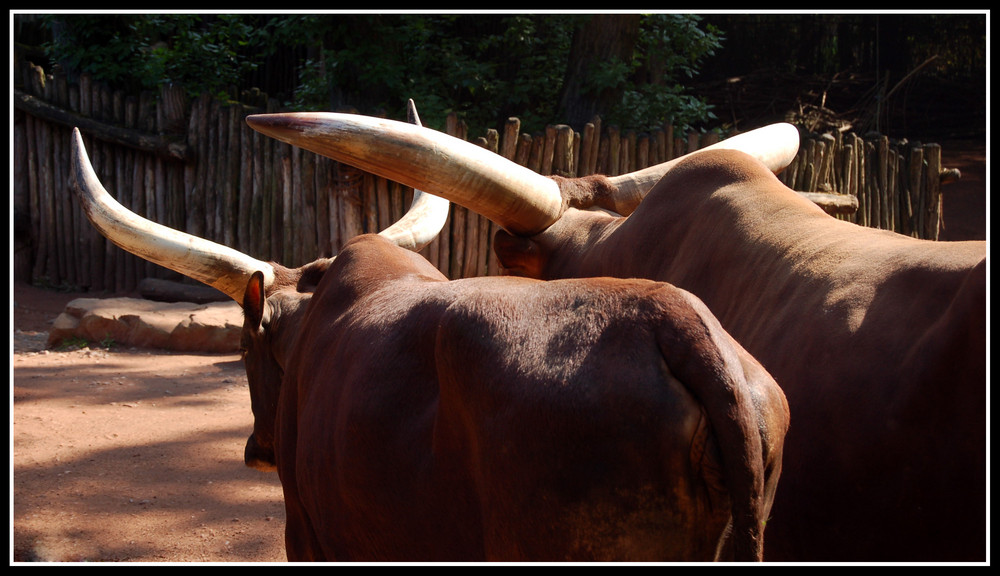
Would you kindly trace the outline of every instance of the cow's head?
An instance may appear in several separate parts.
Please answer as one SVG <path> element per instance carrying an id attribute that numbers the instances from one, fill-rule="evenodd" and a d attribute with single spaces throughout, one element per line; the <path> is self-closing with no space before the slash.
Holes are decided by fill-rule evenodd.
<path id="1" fill-rule="evenodd" d="M 314 288 L 333 259 L 321 259 L 294 269 L 272 262 L 265 262 L 222 245 L 157 224 L 131 212 L 115 200 L 102 185 L 91 164 L 78 129 L 73 129 L 72 187 L 81 203 L 84 212 L 98 231 L 116 245 L 140 257 L 216 288 L 241 305 L 244 313 L 244 324 L 241 342 L 248 378 L 255 422 L 245 450 L 245 461 L 248 466 L 273 470 L 275 463 L 273 445 L 274 427 L 284 362 L 294 341 Z M 448 200 L 415 190 L 410 210 L 397 222 L 379 233 L 403 247 L 417 252 L 437 236 L 446 221 L 450 206 Z M 411 123 L 420 124 L 411 100 L 409 113 Z"/>
<path id="2" fill-rule="evenodd" d="M 799 141 L 798 129 L 789 124 L 776 124 L 735 136 L 685 156 L 638 171 L 614 177 L 594 176 L 576 178 L 546 177 L 473 144 L 436 131 L 389 120 L 334 113 L 285 113 L 248 116 L 247 123 L 266 135 L 378 175 L 444 197 L 486 217 L 502 227 L 493 244 L 503 266 L 513 273 L 538 278 L 559 277 L 559 273 L 550 269 L 559 260 L 553 255 L 570 243 L 581 245 L 598 236 L 612 218 L 629 216 L 657 181 L 688 157 L 712 150 L 738 150 L 753 156 L 774 173 L 780 172 L 796 157 Z"/>
<path id="3" fill-rule="evenodd" d="M 301 323 L 316 286 L 333 259 L 318 260 L 285 273 L 278 289 L 276 285 L 266 288 L 263 272 L 253 272 L 248 280 L 242 302 L 244 321 L 240 346 L 248 378 L 254 422 L 254 429 L 246 444 L 244 456 L 245 465 L 264 471 L 275 470 L 274 431 L 278 409 L 279 394 L 287 359 L 296 340 Z"/>

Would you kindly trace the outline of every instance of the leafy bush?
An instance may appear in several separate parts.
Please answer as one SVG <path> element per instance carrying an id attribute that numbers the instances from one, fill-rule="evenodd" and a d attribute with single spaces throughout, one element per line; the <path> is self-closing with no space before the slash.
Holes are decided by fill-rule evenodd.
<path id="1" fill-rule="evenodd" d="M 469 124 L 471 133 L 482 134 L 486 127 L 502 126 L 507 117 L 517 116 L 525 130 L 540 130 L 548 123 L 564 121 L 555 116 L 574 29 L 587 15 L 357 15 L 340 18 L 297 15 L 282 25 L 298 32 L 283 39 L 290 43 L 306 38 L 324 38 L 321 55 L 300 68 L 300 84 L 288 105 L 300 109 L 328 109 L 342 106 L 369 107 L 364 113 L 386 112 L 400 118 L 407 97 L 416 100 L 426 124 L 441 129 L 446 115 L 454 111 Z M 625 128 L 644 129 L 670 118 L 683 124 L 703 122 L 714 118 L 705 100 L 686 94 L 684 83 L 694 77 L 701 62 L 721 46 L 721 35 L 713 29 L 699 29 L 700 19 L 694 15 L 660 14 L 643 17 L 634 57 L 628 62 L 603 62 L 584 89 L 598 92 L 605 88 L 621 88 L 625 96 L 617 107 L 604 113 L 609 120 Z"/>
<path id="2" fill-rule="evenodd" d="M 265 30 L 258 30 L 247 24 L 240 15 L 220 15 L 208 16 L 177 14 L 132 15 L 94 14 L 90 15 L 50 15 L 46 17 L 53 34 L 53 40 L 44 46 L 52 61 L 72 76 L 87 72 L 96 80 L 132 89 L 149 90 L 168 82 L 181 84 L 192 96 L 207 92 L 222 96 L 248 72 L 257 66 L 257 61 L 244 55 L 250 53 L 246 48 L 263 46 Z"/>
<path id="3" fill-rule="evenodd" d="M 300 67 L 299 85 L 287 105 L 301 110 L 332 109 L 349 106 L 368 114 L 385 113 L 394 117 L 402 117 L 408 97 L 417 101 L 423 123 L 442 130 L 446 116 L 453 111 L 469 124 L 471 133 L 480 133 L 515 114 L 526 124 L 542 124 L 550 120 L 558 92 L 572 29 L 564 25 L 568 20 L 514 15 L 484 15 L 472 16 L 408 14 L 404 15 L 293 16 L 276 26 L 276 34 L 289 44 L 309 39 L 323 39 L 318 51 Z"/>
<path id="4" fill-rule="evenodd" d="M 294 56 L 297 83 L 284 104 L 294 109 L 329 110 L 350 106 L 364 113 L 403 117 L 407 98 L 417 101 L 424 124 L 442 130 L 447 115 L 455 111 L 469 126 L 471 134 L 481 134 L 516 115 L 527 132 L 541 130 L 546 124 L 565 120 L 556 117 L 574 29 L 588 16 L 579 14 L 293 14 L 287 15 L 107 14 L 85 15 L 71 14 L 46 16 L 54 39 L 45 46 L 51 59 L 72 75 L 88 72 L 96 79 L 127 88 L 154 89 L 164 82 L 180 83 L 193 96 L 206 91 L 219 95 L 244 85 L 251 73 L 281 50 Z M 619 105 L 603 114 L 624 129 L 643 129 L 669 118 L 680 124 L 702 122 L 714 117 L 704 101 L 686 94 L 684 84 L 695 75 L 702 60 L 712 54 L 722 40 L 715 30 L 701 30 L 698 16 L 671 14 L 644 15 L 633 59 L 627 62 L 603 62 L 584 90 L 615 89 L 624 94 Z"/>
<path id="5" fill-rule="evenodd" d="M 607 120 L 637 129 L 647 129 L 662 125 L 663 120 L 669 119 L 678 127 L 694 126 L 716 118 L 709 104 L 702 98 L 687 93 L 686 83 L 695 78 L 703 61 L 721 47 L 722 34 L 711 26 L 704 30 L 699 27 L 701 20 L 697 15 L 672 14 L 647 15 L 643 20 L 635 56 L 620 80 L 626 88 L 620 105 L 609 111 Z"/>

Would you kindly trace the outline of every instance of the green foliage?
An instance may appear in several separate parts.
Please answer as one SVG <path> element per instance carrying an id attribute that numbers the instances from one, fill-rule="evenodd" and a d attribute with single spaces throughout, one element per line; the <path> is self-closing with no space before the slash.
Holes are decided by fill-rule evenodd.
<path id="1" fill-rule="evenodd" d="M 314 42 L 323 39 L 319 57 L 306 60 L 300 71 L 300 85 L 288 105 L 300 109 L 337 108 L 348 104 L 367 114 L 385 113 L 400 118 L 408 97 L 416 100 L 424 124 L 442 130 L 447 114 L 455 111 L 477 134 L 515 114 L 525 123 L 541 123 L 550 120 L 569 47 L 571 17 L 560 16 L 411 14 L 407 15 L 351 15 L 339 17 L 298 17 L 295 27 L 300 33 L 285 37 L 288 42 Z"/>
<path id="2" fill-rule="evenodd" d="M 697 75 L 701 63 L 721 47 L 722 34 L 713 27 L 700 28 L 701 18 L 695 15 L 675 14 L 657 14 L 644 17 L 636 50 L 630 63 L 618 63 L 604 67 L 609 78 L 604 80 L 604 84 L 620 83 L 626 87 L 620 104 L 607 113 L 607 121 L 635 129 L 648 129 L 660 126 L 668 119 L 677 127 L 693 126 L 717 118 L 703 98 L 686 93 L 686 84 Z"/>
<path id="3" fill-rule="evenodd" d="M 249 47 L 261 45 L 261 30 L 256 30 L 234 15 L 218 15 L 210 19 L 194 15 L 161 15 L 141 18 L 134 28 L 136 35 L 146 41 L 158 36 L 167 38 L 151 45 L 141 44 L 147 56 L 145 74 L 147 81 L 160 78 L 164 81 L 181 83 L 193 94 L 208 92 L 223 94 L 231 86 L 237 84 L 244 75 L 258 66 L 257 62 L 240 55 Z"/>
<path id="4" fill-rule="evenodd" d="M 89 343 L 85 338 L 73 336 L 65 339 L 56 347 L 56 350 L 63 351 L 69 351 L 78 350 L 89 347 Z"/>
<path id="5" fill-rule="evenodd" d="M 71 18 L 51 15 L 46 17 L 47 24 L 52 28 L 53 40 L 43 45 L 53 64 L 61 66 L 70 74 L 88 73 L 100 80 L 116 83 L 129 83 L 139 47 L 129 36 L 130 19 L 100 15 L 78 15 Z"/>
<path id="6" fill-rule="evenodd" d="M 62 340 L 55 349 L 59 351 L 68 351 L 81 350 L 85 348 L 94 348 L 95 346 L 106 350 L 111 350 L 115 345 L 115 340 L 110 334 L 106 334 L 99 342 L 92 344 L 85 338 L 78 336 L 72 336 Z"/>
<path id="7" fill-rule="evenodd" d="M 906 40 L 910 45 L 910 67 L 914 68 L 926 59 L 936 57 L 933 72 L 939 76 L 965 80 L 981 81 L 986 65 L 988 48 L 987 41 L 987 17 L 984 13 L 979 15 L 957 14 L 930 14 L 920 18 L 907 19 L 910 30 Z"/>
<path id="8" fill-rule="evenodd" d="M 46 47 L 51 59 L 71 73 L 89 72 L 95 79 L 126 87 L 152 89 L 165 82 L 181 83 L 192 96 L 207 91 L 219 95 L 238 85 L 269 56 L 283 49 L 297 54 L 297 86 L 284 104 L 296 110 L 326 110 L 352 107 L 365 114 L 403 117 L 407 98 L 416 100 L 424 124 L 442 130 L 448 113 L 456 112 L 474 135 L 502 125 L 508 117 L 518 116 L 525 131 L 539 131 L 547 124 L 564 120 L 555 117 L 574 30 L 587 16 L 575 14 L 305 14 L 273 15 L 123 14 L 69 15 L 47 16 L 54 38 Z M 700 29 L 697 16 L 656 14 L 644 17 L 635 56 L 628 62 L 604 62 L 585 90 L 617 89 L 625 94 L 620 106 L 603 113 L 624 128 L 643 128 L 668 118 L 693 123 L 713 117 L 704 102 L 685 94 L 684 83 L 695 75 L 702 60 L 713 53 L 720 41 L 716 32 Z"/>
<path id="9" fill-rule="evenodd" d="M 108 333 L 106 333 L 104 338 L 99 342 L 99 346 L 104 349 L 109 350 L 115 345 L 115 341 L 113 337 Z"/>
<path id="10" fill-rule="evenodd" d="M 425 124 L 442 130 L 446 115 L 454 111 L 469 125 L 471 134 L 482 134 L 486 128 L 501 126 L 508 116 L 518 116 L 525 131 L 540 130 L 548 123 L 563 121 L 555 116 L 574 29 L 586 15 L 409 15 L 354 15 L 337 18 L 299 17 L 290 25 L 298 34 L 283 37 L 289 43 L 309 39 L 324 38 L 321 58 L 306 60 L 300 71 L 300 84 L 288 106 L 304 110 L 353 106 L 367 114 L 384 113 L 400 118 L 407 97 L 416 100 Z M 683 123 L 705 122 L 713 117 L 705 101 L 684 94 L 684 83 L 695 75 L 700 62 L 718 48 L 721 38 L 714 30 L 700 30 L 697 16 L 660 14 L 643 17 L 639 44 L 631 62 L 603 62 L 584 90 L 596 92 L 606 88 L 624 88 L 624 100 L 613 110 L 606 111 L 610 119 L 624 127 L 644 128 L 672 117 Z M 655 79 L 637 80 L 638 71 L 656 66 Z"/>
<path id="11" fill-rule="evenodd" d="M 134 89 L 151 90 L 163 83 L 180 83 L 193 96 L 207 91 L 222 96 L 247 73 L 257 66 L 256 60 L 243 55 L 266 42 L 266 30 L 254 29 L 238 15 L 136 14 L 95 14 L 91 15 L 49 15 L 46 19 L 53 32 L 53 41 L 46 44 L 45 48 L 52 62 L 65 68 L 70 74 L 89 73 L 94 79 Z"/>

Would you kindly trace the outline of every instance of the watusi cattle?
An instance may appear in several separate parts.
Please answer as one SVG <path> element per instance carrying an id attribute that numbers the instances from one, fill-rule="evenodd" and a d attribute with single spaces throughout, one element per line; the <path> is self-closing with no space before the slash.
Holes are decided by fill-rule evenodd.
<path id="1" fill-rule="evenodd" d="M 423 258 L 382 234 L 354 238 L 339 254 L 292 270 L 144 220 L 113 200 L 92 171 L 79 132 L 74 130 L 73 188 L 96 228 L 122 248 L 225 291 L 244 308 L 243 346 L 255 422 L 244 452 L 247 466 L 278 470 L 286 506 L 286 552 L 292 561 L 522 561 L 629 560 L 662 561 L 761 560 L 765 524 L 780 474 L 782 445 L 789 418 L 783 394 L 768 373 L 727 334 L 697 298 L 666 283 L 606 278 L 548 282 L 514 277 L 449 280 Z"/>
<path id="2" fill-rule="evenodd" d="M 544 279 L 602 276 L 639 277 L 668 282 L 699 296 L 731 335 L 763 364 L 785 391 L 795 423 L 787 439 L 782 482 L 768 526 L 767 561 L 983 561 L 987 558 L 986 437 L 987 246 L 985 242 L 934 242 L 863 227 L 833 218 L 780 182 L 773 173 L 782 167 L 769 161 L 789 148 L 783 136 L 750 143 L 764 151 L 751 158 L 746 148 L 705 150 L 641 172 L 614 177 L 548 178 L 537 176 L 506 183 L 496 176 L 521 168 L 501 157 L 465 153 L 470 144 L 412 127 L 378 125 L 323 113 L 251 116 L 251 125 L 282 140 L 437 193 L 492 218 L 506 230 L 498 232 L 493 245 L 502 264 L 513 274 Z M 405 154 L 356 154 L 354 140 L 377 139 L 379 147 L 406 146 Z M 526 218 L 505 206 L 535 208 Z M 627 217 L 586 209 L 595 206 L 616 210 Z"/>

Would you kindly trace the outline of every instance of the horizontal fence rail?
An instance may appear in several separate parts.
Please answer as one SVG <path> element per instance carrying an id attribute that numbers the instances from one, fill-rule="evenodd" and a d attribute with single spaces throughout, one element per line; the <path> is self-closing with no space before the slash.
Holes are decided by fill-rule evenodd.
<path id="1" fill-rule="evenodd" d="M 259 259 L 295 266 L 336 253 L 345 242 L 358 234 L 383 230 L 401 217 L 411 202 L 412 189 L 259 134 L 243 121 L 248 114 L 279 111 L 276 102 L 260 94 L 243 94 L 240 102 L 222 101 L 206 95 L 189 102 L 177 86 L 165 86 L 159 95 L 126 95 L 83 77 L 75 84 L 25 62 L 15 83 L 15 119 L 13 130 L 14 277 L 18 280 L 96 291 L 132 292 L 144 277 L 179 279 L 177 274 L 129 254 L 103 239 L 90 225 L 68 187 L 71 127 L 79 126 L 97 175 L 120 203 L 148 219 L 234 248 Z M 890 141 L 887 137 L 838 134 L 804 135 L 798 156 L 779 177 L 796 191 L 842 194 L 857 198 L 858 211 L 837 217 L 922 238 L 938 239 L 941 183 L 940 146 Z M 614 126 L 603 126 L 598 116 L 579 133 L 564 125 L 554 125 L 537 134 L 522 133 L 519 120 L 511 117 L 503 128 L 470 139 L 464 124 L 451 115 L 445 132 L 471 141 L 543 175 L 580 176 L 594 174 L 618 175 L 660 163 L 718 141 L 717 134 L 679 133 L 669 123 L 649 133 L 621 132 Z M 420 253 L 451 279 L 501 273 L 491 246 L 496 224 L 454 204 L 444 231 Z"/>

